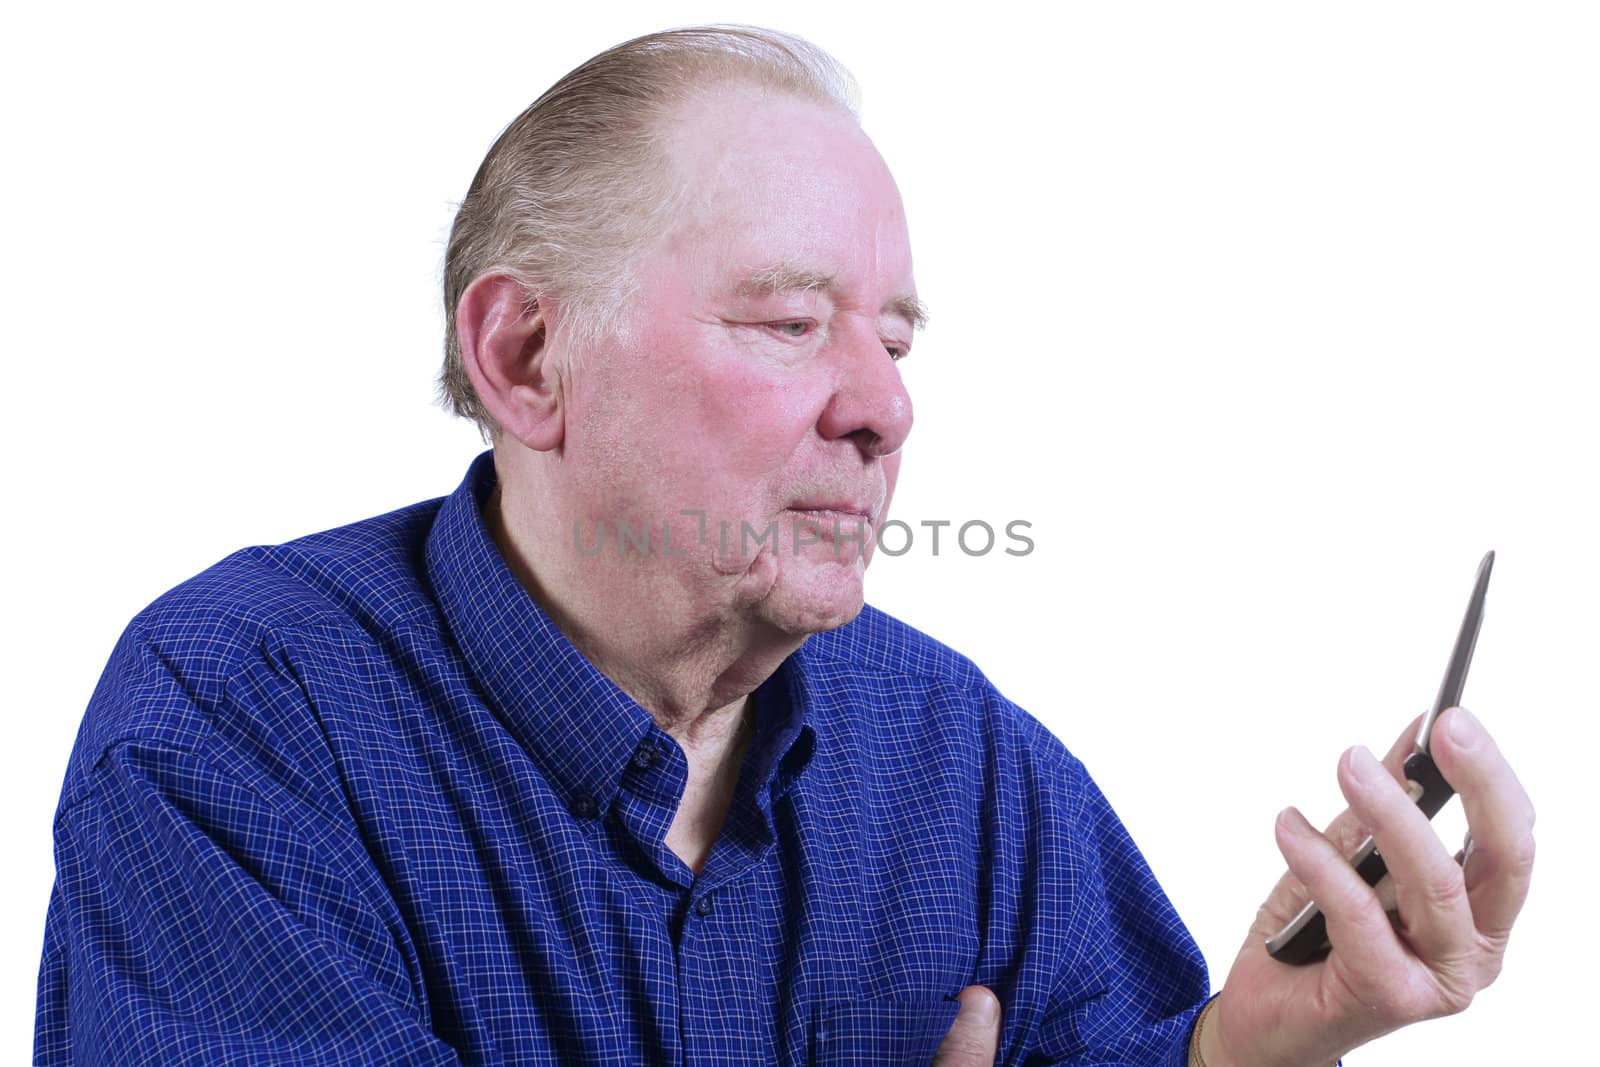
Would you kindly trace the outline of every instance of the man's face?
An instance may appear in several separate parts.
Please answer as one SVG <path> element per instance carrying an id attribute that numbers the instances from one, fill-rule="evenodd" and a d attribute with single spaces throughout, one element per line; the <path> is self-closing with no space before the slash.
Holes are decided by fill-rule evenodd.
<path id="1" fill-rule="evenodd" d="M 794 97 L 726 85 L 693 101 L 668 128 L 671 153 L 687 192 L 683 208 L 639 266 L 640 286 L 624 338 L 578 360 L 569 382 L 564 462 L 583 463 L 585 543 L 604 522 L 607 548 L 596 565 L 617 566 L 616 522 L 649 523 L 653 531 L 649 558 L 631 552 L 641 580 L 688 598 L 692 610 L 745 613 L 793 634 L 842 626 L 862 608 L 862 576 L 891 497 L 913 412 L 895 360 L 910 349 L 916 305 L 905 214 L 888 168 L 850 117 Z M 671 531 L 671 557 L 660 540 L 664 523 Z"/>

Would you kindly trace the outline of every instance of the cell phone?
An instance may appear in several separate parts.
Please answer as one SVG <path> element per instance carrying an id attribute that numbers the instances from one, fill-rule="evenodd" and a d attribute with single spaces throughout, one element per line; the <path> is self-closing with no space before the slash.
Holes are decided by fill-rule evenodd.
<path id="1" fill-rule="evenodd" d="M 1495 556 L 1492 550 L 1485 555 L 1478 570 L 1476 581 L 1436 700 L 1419 727 L 1413 750 L 1402 767 L 1408 793 L 1427 818 L 1431 819 L 1455 793 L 1431 757 L 1431 737 L 1435 721 L 1445 709 L 1459 705 L 1481 625 L 1487 587 Z M 1289 923 L 1265 942 L 1270 956 L 1286 964 L 1305 964 L 1321 959 L 1329 950 L 1325 918 L 1314 901 L 1309 901 Z M 1367 884 L 1376 887 L 1387 873 L 1386 863 L 1369 835 L 1351 856 L 1349 861 Z"/>

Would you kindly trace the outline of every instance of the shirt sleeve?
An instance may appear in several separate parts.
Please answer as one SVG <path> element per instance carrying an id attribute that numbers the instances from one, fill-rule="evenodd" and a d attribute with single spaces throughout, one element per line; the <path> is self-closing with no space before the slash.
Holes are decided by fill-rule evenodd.
<path id="1" fill-rule="evenodd" d="M 163 736 L 146 728 L 151 722 L 204 723 L 184 685 L 147 646 L 124 639 L 90 707 L 55 827 L 57 875 L 47 919 L 36 1016 L 35 1064 L 119 1064 L 458 1064 L 456 1053 L 431 1033 L 422 991 L 388 913 L 352 871 L 360 862 L 344 829 L 318 825 L 318 804 L 293 795 L 283 776 L 252 772 L 251 762 L 201 729 Z M 125 727 L 138 736 L 85 746 L 97 733 Z"/>
<path id="2" fill-rule="evenodd" d="M 1033 1045 L 1021 1061 L 1029 1065 L 1054 1064 L 1089 1067 L 1186 1067 L 1192 1027 L 1210 989 L 1205 959 L 1120 819 L 1081 764 L 1069 757 L 1061 790 L 1066 837 L 1064 868 L 1053 872 L 1069 900 L 1071 960 L 1058 977 Z"/>

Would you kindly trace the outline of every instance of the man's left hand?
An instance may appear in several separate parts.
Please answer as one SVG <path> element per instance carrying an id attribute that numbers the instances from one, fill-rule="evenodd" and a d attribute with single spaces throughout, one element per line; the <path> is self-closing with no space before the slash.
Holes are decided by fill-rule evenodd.
<path id="1" fill-rule="evenodd" d="M 1275 835 L 1289 869 L 1261 909 L 1202 1033 L 1201 1054 L 1209 1067 L 1300 1067 L 1333 1062 L 1352 1048 L 1409 1023 L 1459 1012 L 1498 975 L 1509 933 L 1527 895 L 1534 858 L 1533 808 L 1519 781 L 1486 731 L 1468 711 L 1450 708 L 1437 721 L 1429 747 L 1437 766 L 1462 798 L 1474 846 L 1462 865 L 1447 851 L 1402 787 L 1401 767 L 1416 734 L 1414 722 L 1381 764 L 1363 748 L 1349 750 L 1340 761 L 1337 778 L 1350 807 L 1321 835 L 1293 808 L 1279 815 Z M 1270 958 L 1263 944 L 1311 898 L 1317 901 L 1325 916 L 1332 952 L 1316 964 L 1292 967 Z M 1349 865 L 1347 856 L 1369 831 L 1386 861 L 1398 918 L 1392 922 L 1382 899 Z"/>

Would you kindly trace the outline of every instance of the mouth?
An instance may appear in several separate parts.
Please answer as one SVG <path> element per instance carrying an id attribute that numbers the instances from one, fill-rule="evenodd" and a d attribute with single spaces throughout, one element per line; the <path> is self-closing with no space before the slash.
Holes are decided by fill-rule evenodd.
<path id="1" fill-rule="evenodd" d="M 788 510 L 806 513 L 817 513 L 848 516 L 855 519 L 872 519 L 880 506 L 875 498 L 850 497 L 829 495 L 819 496 L 800 499 L 789 506 Z"/>
<path id="2" fill-rule="evenodd" d="M 811 503 L 791 506 L 787 510 L 794 516 L 796 551 L 803 542 L 799 541 L 799 530 L 807 530 L 818 540 L 811 543 L 863 545 L 866 539 L 876 537 L 876 528 L 873 522 L 873 509 L 868 505 L 845 502 L 831 502 L 824 504 Z"/>
<path id="3" fill-rule="evenodd" d="M 787 510 L 820 522 L 847 524 L 854 525 L 872 522 L 875 509 L 869 504 L 846 502 L 828 502 L 826 503 L 803 503 L 790 506 Z"/>

